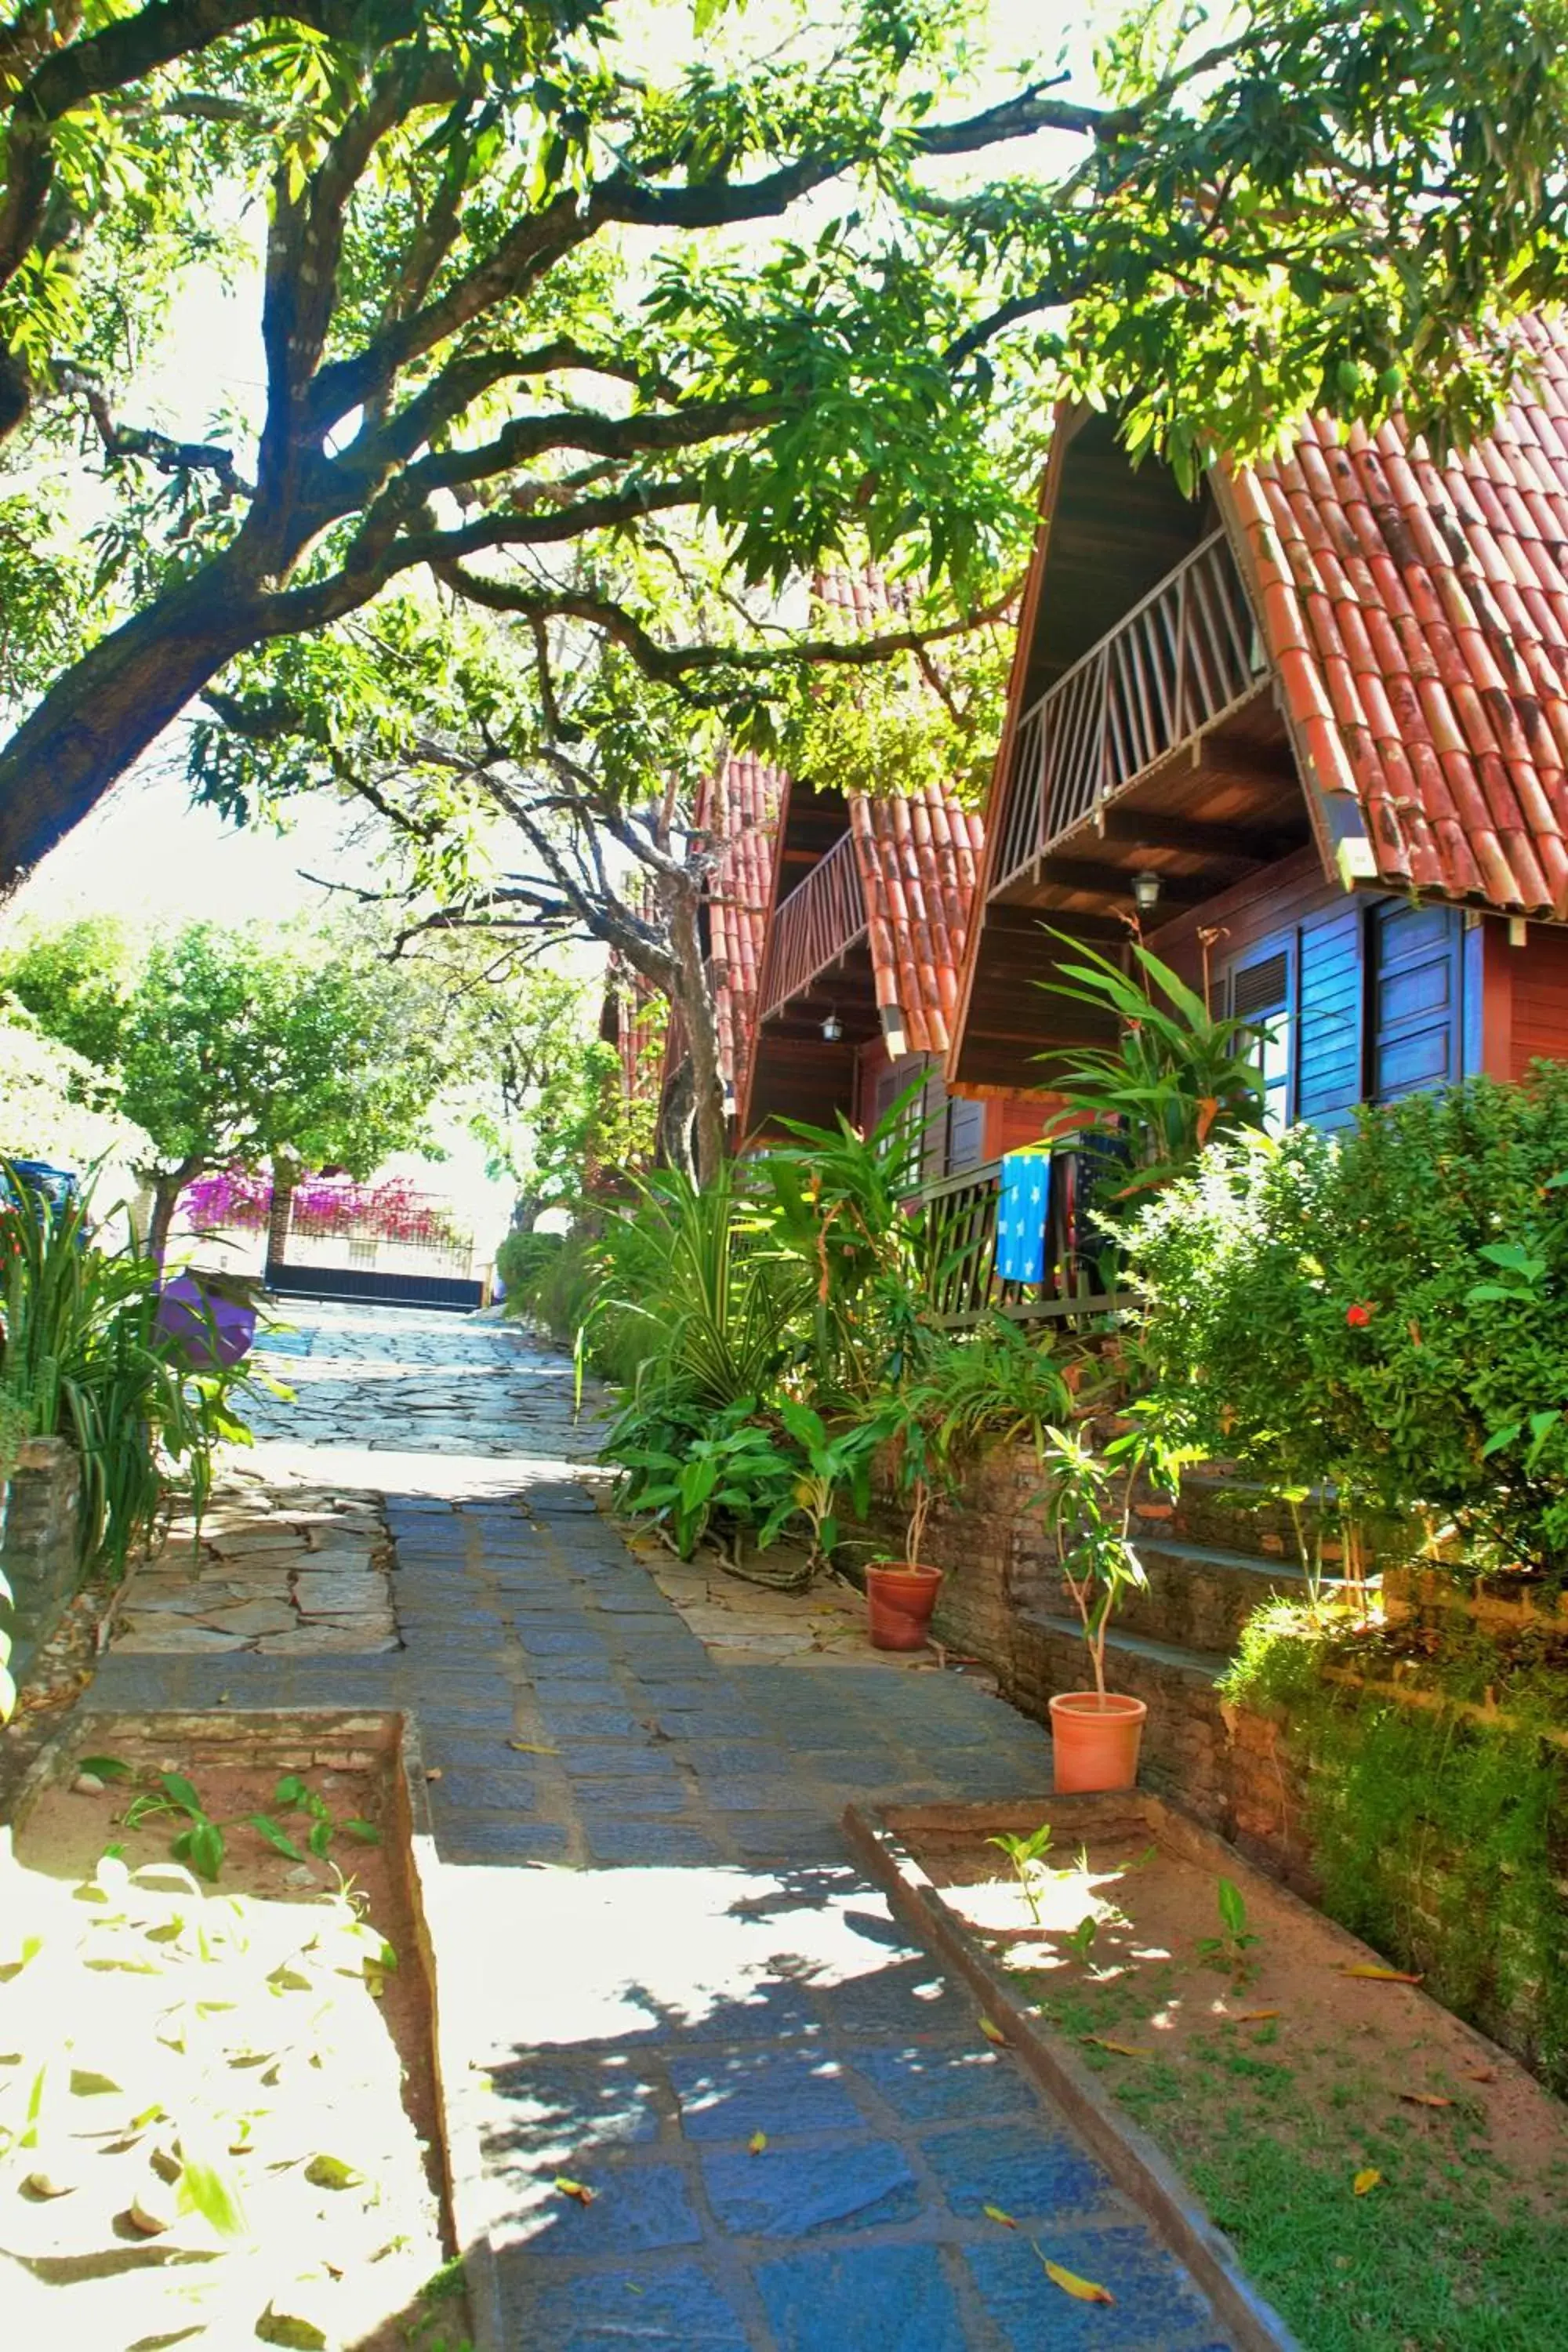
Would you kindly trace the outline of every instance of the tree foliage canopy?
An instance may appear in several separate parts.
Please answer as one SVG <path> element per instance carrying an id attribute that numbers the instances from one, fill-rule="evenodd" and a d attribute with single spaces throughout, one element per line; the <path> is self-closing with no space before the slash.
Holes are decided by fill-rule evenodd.
<path id="1" fill-rule="evenodd" d="M 742 611 L 722 641 L 673 642 L 659 619 L 672 520 L 708 538 L 736 583 L 772 583 L 859 550 L 905 564 L 956 611 L 985 603 L 1017 564 L 1047 399 L 1060 388 L 1118 404 L 1132 447 L 1160 447 L 1188 483 L 1216 447 L 1254 452 L 1314 404 L 1373 419 L 1402 398 L 1415 422 L 1446 436 L 1475 429 L 1520 361 L 1508 320 L 1564 290 L 1564 0 L 1253 0 L 1216 38 L 1196 6 L 1141 0 L 1101 42 L 1086 101 L 1049 59 L 1004 66 L 969 0 L 862 0 L 752 16 L 659 0 L 635 19 L 595 0 L 287 0 L 260 16 L 244 0 L 153 0 L 130 13 L 28 6 L 0 30 L 0 341 L 9 355 L 0 412 L 25 489 L 0 511 L 10 688 L 37 700 L 0 757 L 0 881 L 27 868 L 186 704 L 245 654 L 344 624 L 406 581 L 515 614 L 531 638 L 570 618 L 665 686 L 699 689 L 731 727 L 752 713 L 781 645 Z M 256 415 L 156 422 L 141 415 L 165 283 L 185 263 L 222 258 L 258 288 L 264 387 Z M 107 476 L 89 569 L 37 509 L 70 432 L 84 420 Z M 246 202 L 268 209 L 262 267 L 245 271 Z"/>
<path id="2" fill-rule="evenodd" d="M 406 975 L 334 950 L 332 943 L 192 923 L 138 957 L 113 927 L 92 921 L 35 936 L 5 961 L 4 982 L 44 1027 L 101 1074 L 106 1097 L 149 1139 L 151 1155 L 137 1171 L 154 1189 L 163 1227 L 184 1184 L 216 1166 L 341 1167 L 363 1177 L 391 1152 L 416 1145 L 446 1072 L 429 1008 Z"/>

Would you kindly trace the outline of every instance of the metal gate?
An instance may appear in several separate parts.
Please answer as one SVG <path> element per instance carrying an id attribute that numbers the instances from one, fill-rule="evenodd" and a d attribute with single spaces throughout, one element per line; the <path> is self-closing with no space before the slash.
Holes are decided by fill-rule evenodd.
<path id="1" fill-rule="evenodd" d="M 475 1274 L 473 1236 L 452 1202 L 396 1181 L 370 1186 L 318 1180 L 308 1181 L 295 1190 L 283 1258 L 268 1264 L 268 1286 L 283 1296 L 331 1299 L 360 1299 L 385 1304 L 468 1309 L 482 1304 L 484 1286 Z"/>

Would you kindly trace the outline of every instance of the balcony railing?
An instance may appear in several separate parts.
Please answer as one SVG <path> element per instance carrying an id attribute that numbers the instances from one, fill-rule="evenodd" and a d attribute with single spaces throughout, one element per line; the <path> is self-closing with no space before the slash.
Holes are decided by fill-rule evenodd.
<path id="1" fill-rule="evenodd" d="M 865 898 L 852 836 L 847 832 L 776 908 L 769 931 L 759 992 L 761 1017 L 764 1019 L 805 990 L 864 935 L 868 926 Z"/>
<path id="2" fill-rule="evenodd" d="M 998 1311 L 1018 1321 L 1063 1321 L 1121 1312 L 1137 1304 L 1133 1295 L 1115 1288 L 1106 1244 L 1095 1237 L 1058 1230 L 1047 1240 L 1046 1279 L 1037 1286 L 999 1280 L 994 1270 L 1001 1160 L 994 1160 L 924 1187 L 921 1196 L 926 1292 L 940 1322 L 952 1328 L 972 1325 Z"/>
<path id="3" fill-rule="evenodd" d="M 1010 884 L 1160 760 L 1228 714 L 1248 698 L 1266 671 L 1265 656 L 1251 606 L 1222 528 L 1209 536 L 1026 711 L 1019 723 L 1008 777 L 993 896 Z"/>

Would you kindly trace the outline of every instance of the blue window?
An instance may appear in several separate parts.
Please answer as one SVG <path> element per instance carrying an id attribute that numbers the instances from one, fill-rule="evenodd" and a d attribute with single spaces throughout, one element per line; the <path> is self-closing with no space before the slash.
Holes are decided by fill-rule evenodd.
<path id="1" fill-rule="evenodd" d="M 1237 959 L 1229 972 L 1228 1011 L 1258 1022 L 1271 1131 L 1302 1119 L 1330 1130 L 1349 1125 L 1358 1102 L 1390 1101 L 1410 1092 L 1456 1082 L 1464 1073 L 1466 964 L 1462 915 L 1451 907 L 1356 899 L 1262 940 Z"/>

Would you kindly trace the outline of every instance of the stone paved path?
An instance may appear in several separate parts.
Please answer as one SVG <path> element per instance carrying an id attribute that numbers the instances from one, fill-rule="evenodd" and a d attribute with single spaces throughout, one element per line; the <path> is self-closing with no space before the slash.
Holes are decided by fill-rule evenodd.
<path id="1" fill-rule="evenodd" d="M 272 1360 L 300 1391 L 293 1405 L 268 1407 L 258 1465 L 385 1492 L 401 1649 L 362 1657 L 110 1655 L 90 1696 L 94 1706 L 393 1705 L 414 1712 L 426 1753 L 438 1854 L 433 1923 L 464 2231 L 491 2250 L 475 2267 L 479 2338 L 488 2352 L 1222 2352 L 1224 2338 L 1191 2285 L 1008 2058 L 984 2044 L 970 2000 L 904 1938 L 879 1893 L 848 1864 L 836 1822 L 847 1799 L 1044 1793 L 1048 1782 L 1040 1731 L 959 1676 L 715 1663 L 599 1512 L 580 1472 L 595 1434 L 572 1423 L 570 1367 L 502 1330 L 451 1317 L 300 1307 L 300 1353 Z M 1113 2309 L 1073 2303 L 1047 2282 L 1028 2237 L 1058 2261 L 1112 2286 Z M 596 2192 L 585 2206 L 554 2189 L 563 2172 Z M 987 2203 L 1018 2218 L 1016 2234 L 984 2219 Z"/>

